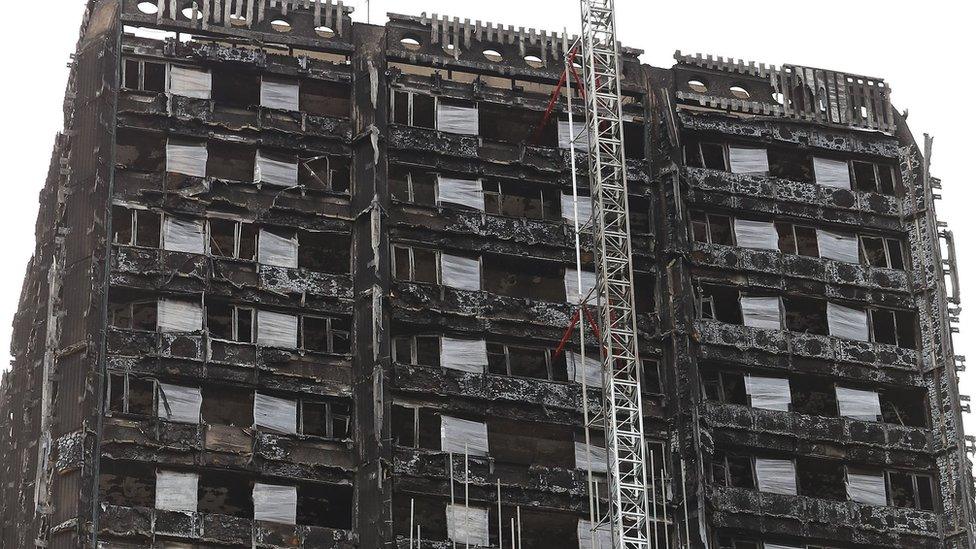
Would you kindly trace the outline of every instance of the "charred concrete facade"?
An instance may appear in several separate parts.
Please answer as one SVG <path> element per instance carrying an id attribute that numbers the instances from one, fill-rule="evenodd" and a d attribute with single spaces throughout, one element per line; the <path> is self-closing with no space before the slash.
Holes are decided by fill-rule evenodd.
<path id="1" fill-rule="evenodd" d="M 451 547 L 451 542 L 510 547 L 514 521 L 527 548 L 589 547 L 583 407 L 598 412 L 602 397 L 578 382 L 593 372 L 581 356 L 556 352 L 577 307 L 570 151 L 564 101 L 540 127 L 566 54 L 561 35 L 456 19 L 391 15 L 384 25 L 353 24 L 347 7 L 313 0 L 92 0 L 86 13 L 65 99 L 65 121 L 40 198 L 36 253 L 28 266 L 12 344 L 14 361 L 0 389 L 2 547 L 317 547 L 412 547 Z M 930 140 L 918 147 L 880 79 L 796 66 L 774 67 L 679 54 L 669 70 L 640 64 L 637 50 L 622 49 L 632 238 L 657 548 L 975 548 L 972 474 L 961 422 L 964 407 L 951 340 L 959 301 L 951 235 L 934 215 L 939 181 L 929 173 Z M 601 433 L 592 431 L 597 494 L 606 497 L 599 464 Z M 583 237 L 583 270 L 592 269 L 589 237 Z M 580 154 L 578 180 L 586 188 L 585 155 Z"/>

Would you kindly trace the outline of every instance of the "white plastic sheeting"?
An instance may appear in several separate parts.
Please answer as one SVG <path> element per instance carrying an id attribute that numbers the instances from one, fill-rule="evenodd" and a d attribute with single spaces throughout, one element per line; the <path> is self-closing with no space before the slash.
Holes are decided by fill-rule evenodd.
<path id="1" fill-rule="evenodd" d="M 848 472 L 846 485 L 848 498 L 853 501 L 870 505 L 878 505 L 882 506 L 887 505 L 887 497 L 884 476 L 880 474 L 876 475 L 872 474 L 859 474 Z"/>
<path id="2" fill-rule="evenodd" d="M 155 501 L 155 508 L 169 511 L 196 512 L 198 500 L 198 484 L 199 476 L 194 473 L 183 473 L 168 471 L 157 471 L 156 476 Z"/>
<path id="3" fill-rule="evenodd" d="M 755 466 L 758 491 L 771 493 L 793 495 L 797 495 L 795 465 L 793 461 L 787 460 L 755 458 Z"/>
<path id="4" fill-rule="evenodd" d="M 487 427 L 486 423 L 465 420 L 448 416 L 441 416 L 441 451 L 463 454 L 467 451 L 468 456 L 487 456 L 489 452 Z"/>
<path id="5" fill-rule="evenodd" d="M 607 449 L 591 444 L 589 448 L 589 463 L 587 460 L 587 448 L 585 442 L 575 442 L 575 465 L 577 469 L 586 470 L 589 465 L 594 473 L 608 473 Z"/>
<path id="6" fill-rule="evenodd" d="M 768 158 L 766 149 L 755 148 L 729 147 L 729 155 L 730 167 L 732 173 L 752 174 L 764 174 L 769 172 Z"/>
<path id="7" fill-rule="evenodd" d="M 174 95 L 202 99 L 210 99 L 212 87 L 212 74 L 208 71 L 185 67 L 171 66 L 170 71 L 169 91 Z"/>
<path id="8" fill-rule="evenodd" d="M 164 299 L 158 302 L 157 309 L 157 329 L 162 332 L 190 332 L 203 330 L 203 312 L 200 303 L 196 302 L 180 301 Z"/>
<path id="9" fill-rule="evenodd" d="M 288 348 L 297 348 L 298 328 L 298 317 L 294 315 L 258 310 L 257 315 L 257 345 Z"/>
<path id="10" fill-rule="evenodd" d="M 299 244 L 297 234 L 293 233 L 288 236 L 282 236 L 271 231 L 261 229 L 258 244 L 258 262 L 262 264 L 276 266 L 291 268 L 298 268 L 298 254 Z"/>
<path id="11" fill-rule="evenodd" d="M 471 180 L 467 179 L 459 179 L 438 176 L 438 199 L 440 204 L 452 204 L 465 206 L 484 211 L 485 207 L 484 202 L 482 183 L 480 179 Z"/>
<path id="12" fill-rule="evenodd" d="M 594 529 L 593 524 L 589 521 L 580 519 L 578 523 L 578 533 L 579 549 L 594 549 L 594 541 L 596 549 L 613 549 L 612 540 L 612 532 L 609 524 L 600 524 Z"/>
<path id="13" fill-rule="evenodd" d="M 157 405 L 157 416 L 168 421 L 195 424 L 199 423 L 202 400 L 201 388 L 172 385 L 160 382 L 158 386 L 159 390 Z"/>
<path id="14" fill-rule="evenodd" d="M 866 390 L 860 390 L 840 387 L 836 387 L 836 394 L 840 416 L 866 421 L 876 422 L 882 414 L 879 396 L 877 392 Z"/>
<path id="15" fill-rule="evenodd" d="M 780 299 L 777 297 L 760 297 L 740 296 L 740 304 L 743 320 L 743 324 L 746 326 L 764 329 L 774 329 L 778 330 L 782 328 L 780 306 Z"/>
<path id="16" fill-rule="evenodd" d="M 441 283 L 446 286 L 458 289 L 476 291 L 481 290 L 481 266 L 479 258 L 472 258 L 450 255 L 442 252 L 440 255 L 441 269 Z"/>
<path id="17" fill-rule="evenodd" d="M 488 364 L 486 341 L 482 340 L 457 339 L 444 336 L 441 340 L 440 365 L 444 368 L 479 374 L 484 373 Z"/>
<path id="18" fill-rule="evenodd" d="M 577 195 L 578 219 L 580 226 L 587 224 L 591 220 L 593 208 L 591 197 L 587 196 Z M 575 216 L 573 196 L 571 195 L 561 194 L 561 212 L 562 218 L 572 223 Z"/>
<path id="19" fill-rule="evenodd" d="M 203 220 L 185 220 L 166 215 L 164 219 L 163 236 L 163 249 L 170 251 L 200 254 L 205 253 L 206 240 L 205 235 L 205 226 Z"/>
<path id="20" fill-rule="evenodd" d="M 457 544 L 474 547 L 483 547 L 489 545 L 489 535 L 488 530 L 489 518 L 488 509 L 447 504 L 446 511 L 448 538 Z"/>
<path id="21" fill-rule="evenodd" d="M 274 397 L 255 392 L 254 398 L 253 413 L 255 425 L 283 433 L 297 434 L 297 402 L 293 400 Z"/>
<path id="22" fill-rule="evenodd" d="M 734 226 L 737 246 L 746 248 L 761 249 L 778 250 L 778 234 L 773 222 L 754 221 L 739 219 L 734 219 Z"/>
<path id="23" fill-rule="evenodd" d="M 569 121 L 558 120 L 558 147 L 564 149 L 569 149 L 571 145 L 578 151 L 586 151 L 588 148 L 588 141 L 586 133 L 586 125 L 578 119 L 574 119 L 572 131 L 576 134 L 575 142 L 571 133 Z"/>
<path id="24" fill-rule="evenodd" d="M 261 106 L 268 108 L 295 111 L 300 111 L 299 101 L 300 91 L 298 82 L 278 79 L 270 79 L 263 76 L 261 84 Z"/>
<path id="25" fill-rule="evenodd" d="M 763 542 L 763 549 L 805 549 L 804 547 L 792 546 L 779 544 L 767 543 Z"/>
<path id="26" fill-rule="evenodd" d="M 254 173 L 254 182 L 276 186 L 289 187 L 297 186 L 299 174 L 298 163 L 297 159 L 280 160 L 269 156 L 259 149 L 256 154 Z"/>
<path id="27" fill-rule="evenodd" d="M 566 268 L 564 276 L 564 283 L 566 295 L 566 303 L 579 304 L 581 298 L 588 296 L 592 302 L 596 300 L 595 293 L 590 293 L 596 284 L 596 276 L 595 272 L 581 271 L 582 295 L 578 292 L 578 283 L 577 270 L 570 268 Z"/>
<path id="28" fill-rule="evenodd" d="M 470 135 L 478 135 L 479 131 L 479 115 L 477 107 L 466 107 L 447 104 L 438 101 L 436 117 L 437 130 L 444 132 L 450 133 Z"/>
<path id="29" fill-rule="evenodd" d="M 844 234 L 823 230 L 817 230 L 817 239 L 821 257 L 855 264 L 859 263 L 859 251 L 858 240 L 855 235 Z"/>
<path id="30" fill-rule="evenodd" d="M 789 380 L 784 378 L 775 378 L 746 375 L 745 380 L 746 393 L 750 396 L 751 407 L 771 410 L 788 411 L 791 403 L 791 392 Z"/>
<path id="31" fill-rule="evenodd" d="M 850 173 L 847 162 L 824 158 L 814 157 L 814 167 L 816 182 L 821 185 L 830 187 L 850 189 L 851 185 Z"/>
<path id="32" fill-rule="evenodd" d="M 585 379 L 588 387 L 601 388 L 603 385 L 602 361 L 588 356 L 584 361 L 578 353 L 567 351 L 566 354 L 567 367 L 571 375 L 572 379 L 578 383 L 582 383 L 585 375 Z"/>
<path id="33" fill-rule="evenodd" d="M 853 340 L 868 341 L 869 338 L 867 316 L 867 311 L 847 307 L 830 302 L 827 303 L 827 314 L 828 326 L 830 335 Z"/>
<path id="34" fill-rule="evenodd" d="M 252 495 L 254 511 L 254 520 L 290 524 L 297 524 L 297 487 L 291 486 L 284 486 L 255 483 L 253 489 Z"/>
<path id="35" fill-rule="evenodd" d="M 166 147 L 166 172 L 171 173 L 181 174 L 193 177 L 206 177 L 206 172 L 208 157 L 207 143 L 196 143 L 168 140 Z"/>

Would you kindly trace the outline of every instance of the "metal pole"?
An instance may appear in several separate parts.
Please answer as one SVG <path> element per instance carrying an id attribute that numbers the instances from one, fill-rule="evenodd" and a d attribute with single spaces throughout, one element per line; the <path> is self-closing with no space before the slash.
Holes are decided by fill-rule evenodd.
<path id="1" fill-rule="evenodd" d="M 464 482 L 465 515 L 465 548 L 470 549 L 470 526 L 469 521 L 470 517 L 469 504 L 469 481 L 468 444 L 465 442 L 465 452 L 464 457 L 465 461 Z"/>
<path id="2" fill-rule="evenodd" d="M 663 503 L 662 508 L 663 518 L 665 526 L 665 549 L 670 549 L 670 530 L 668 526 L 667 511 L 667 490 L 665 482 L 665 468 L 662 463 L 662 469 L 660 475 L 662 490 L 662 501 Z"/>
<path id="3" fill-rule="evenodd" d="M 498 539 L 499 547 L 501 548 L 503 544 L 503 528 L 502 513 L 501 492 L 500 479 L 496 479 L 497 485 L 497 499 L 498 521 L 498 533 L 499 537 Z"/>
<path id="4" fill-rule="evenodd" d="M 414 520 L 415 502 L 414 498 L 411 498 L 410 503 L 410 527 L 409 547 L 412 549 L 413 547 L 413 534 Z"/>
<path id="5" fill-rule="evenodd" d="M 452 520 L 456 512 L 455 491 L 454 481 L 453 462 L 453 452 L 449 452 L 449 459 L 450 463 L 449 467 L 450 483 L 450 493 L 452 513 Z M 457 545 L 456 541 L 452 540 L 452 547 L 456 549 Z"/>
<path id="6" fill-rule="evenodd" d="M 657 527 L 658 523 L 657 504 L 657 495 L 655 475 L 654 476 L 655 464 L 654 454 L 652 450 L 649 452 L 650 464 L 652 492 L 652 499 L 651 503 L 652 507 L 653 525 L 653 537 L 654 543 L 653 545 L 654 549 L 658 549 L 658 531 Z"/>
<path id="7" fill-rule="evenodd" d="M 517 508 L 517 523 L 518 529 L 517 527 L 518 537 L 518 549 L 522 549 L 522 540 L 521 533 L 522 533 L 521 526 L 521 514 L 520 505 Z"/>
<path id="8" fill-rule="evenodd" d="M 690 535 L 689 516 L 687 495 L 686 486 L 686 470 L 684 457 L 681 461 L 682 498 L 684 511 L 685 533 L 686 542 L 690 548 L 691 540 Z"/>

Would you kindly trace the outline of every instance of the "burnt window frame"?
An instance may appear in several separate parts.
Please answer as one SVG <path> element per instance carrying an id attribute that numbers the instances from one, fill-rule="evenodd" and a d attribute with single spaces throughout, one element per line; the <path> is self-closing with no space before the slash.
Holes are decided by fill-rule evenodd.
<path id="1" fill-rule="evenodd" d="M 491 346 L 500 346 L 503 352 L 505 364 L 505 373 L 496 372 L 491 370 L 491 360 L 489 357 L 489 364 L 486 368 L 487 374 L 524 379 L 532 379 L 551 382 L 564 383 L 570 382 L 567 372 L 566 379 L 556 379 L 554 375 L 554 367 L 558 366 L 558 361 L 554 359 L 552 349 L 545 347 L 488 341 L 485 345 L 489 348 L 488 352 L 488 356 L 500 354 L 491 350 Z M 534 351 L 540 351 L 544 354 L 547 377 L 545 379 L 536 377 L 512 374 L 511 348 L 515 348 Z"/>
<path id="2" fill-rule="evenodd" d="M 413 439 L 409 444 L 405 444 L 401 441 L 395 440 L 399 434 L 391 432 L 391 437 L 395 445 L 407 448 L 440 451 L 440 440 L 439 433 L 441 421 L 441 417 L 439 413 L 431 408 L 420 405 L 397 402 L 391 403 L 391 420 L 395 412 L 392 408 L 400 408 L 412 414 L 413 418 L 413 424 L 412 429 Z M 423 440 L 422 433 L 421 424 L 426 415 L 426 420 L 434 419 L 437 423 L 438 434 L 437 443 L 437 448 L 432 448 L 424 444 L 427 441 Z"/>
<path id="3" fill-rule="evenodd" d="M 777 233 L 777 243 L 779 252 L 786 255 L 794 255 L 806 257 L 822 258 L 822 253 L 820 249 L 817 235 L 821 229 L 811 225 L 799 224 L 788 221 L 783 221 L 773 220 L 774 226 Z M 813 231 L 814 239 L 813 241 L 817 248 L 816 255 L 800 253 L 800 240 L 797 233 L 797 229 Z M 788 226 L 792 237 L 793 250 L 789 251 L 782 250 L 782 236 L 779 231 L 782 226 Z"/>
<path id="4" fill-rule="evenodd" d="M 109 327 L 121 330 L 137 331 L 144 332 L 158 332 L 158 309 L 159 301 L 155 299 L 140 299 L 124 303 L 110 303 L 108 308 L 107 319 Z M 151 305 L 155 310 L 154 315 L 156 319 L 155 325 L 150 329 L 143 330 L 135 327 L 134 319 L 136 318 L 134 307 L 143 305 Z M 127 308 L 128 312 L 129 326 L 121 326 L 117 325 L 115 320 L 116 311 L 122 308 Z"/>
<path id="5" fill-rule="evenodd" d="M 341 441 L 353 440 L 354 405 L 352 399 L 338 398 L 327 399 L 317 398 L 299 398 L 297 404 L 298 415 L 297 422 L 297 433 L 302 436 Z M 307 433 L 305 425 L 306 413 L 305 407 L 310 405 L 325 406 L 325 420 L 326 434 Z M 340 418 L 344 417 L 346 422 L 345 436 L 338 436 L 335 431 L 335 422 L 337 417 Z M 347 414 L 337 413 L 335 409 L 340 406 L 348 406 Z"/>
<path id="6" fill-rule="evenodd" d="M 540 215 L 539 217 L 519 216 L 510 215 L 502 211 L 503 199 L 508 196 L 523 198 L 527 197 L 512 192 L 506 193 L 504 187 L 510 187 L 518 184 L 497 179 L 482 179 L 482 193 L 484 200 L 484 212 L 489 215 L 498 216 L 513 219 L 528 219 L 540 221 L 563 221 L 563 213 L 561 209 L 562 200 L 558 189 L 548 189 L 543 185 L 537 185 Z M 489 195 L 495 199 L 495 208 L 489 207 Z M 549 191 L 550 199 L 546 199 L 547 190 Z M 557 209 L 552 210 L 554 203 Z"/>
<path id="7" fill-rule="evenodd" d="M 434 249 L 421 246 L 416 246 L 404 244 L 393 244 L 391 258 L 391 271 L 395 280 L 419 284 L 429 284 L 442 285 L 441 268 L 441 250 Z M 434 253 L 434 266 L 435 282 L 423 281 L 418 281 L 416 273 L 416 250 Z M 409 268 L 409 277 L 405 279 L 398 277 L 397 250 L 405 250 L 408 252 Z"/>
<path id="8" fill-rule="evenodd" d="M 258 241 L 260 229 L 252 223 L 232 219 L 220 218 L 205 218 L 206 253 L 212 258 L 240 260 L 255 263 L 257 262 L 258 248 Z M 234 245 L 234 249 L 231 255 L 224 255 L 219 253 L 215 253 L 213 249 L 212 232 L 211 223 L 216 222 L 229 222 L 234 224 L 234 233 L 233 237 Z M 254 241 L 251 244 L 252 254 L 250 258 L 241 257 L 245 224 L 254 232 L 250 235 Z"/>
<path id="9" fill-rule="evenodd" d="M 225 341 L 235 343 L 252 344 L 256 344 L 257 328 L 257 311 L 254 307 L 231 304 L 225 304 L 230 310 L 231 339 L 227 339 L 215 337 L 210 329 L 209 321 L 210 317 L 209 310 L 213 305 L 208 303 L 205 307 L 204 314 L 204 319 L 207 324 L 206 331 L 208 338 L 220 341 Z M 240 334 L 242 312 L 246 312 L 249 317 L 250 333 L 247 339 L 241 339 L 241 332 Z"/>
<path id="10" fill-rule="evenodd" d="M 126 56 L 122 58 L 121 77 L 120 81 L 122 90 L 147 92 L 160 94 L 168 92 L 169 86 L 169 63 L 161 61 Z M 158 90 L 146 89 L 145 81 L 147 64 L 161 66 L 163 71 L 163 90 Z M 126 83 L 129 76 L 129 62 L 138 64 L 137 87 L 133 88 L 127 87 Z"/>
<path id="11" fill-rule="evenodd" d="M 753 490 L 758 490 L 757 483 L 757 477 L 755 467 L 755 457 L 727 451 L 719 451 L 712 455 L 709 465 L 709 482 L 714 485 L 729 488 L 733 488 Z M 751 487 L 743 486 L 738 486 L 732 482 L 731 469 L 729 465 L 731 458 L 743 460 L 747 460 Z M 715 476 L 716 468 L 723 471 L 721 483 Z"/>
<path id="12" fill-rule="evenodd" d="M 352 184 L 351 159 L 345 156 L 329 154 L 321 154 L 306 157 L 299 154 L 298 159 L 299 181 L 304 191 L 311 191 L 328 192 L 348 195 L 352 194 Z M 327 175 L 325 181 L 318 177 L 317 172 L 309 167 L 309 162 L 327 161 L 326 171 Z M 321 183 L 321 186 L 314 186 L 307 184 L 308 178 L 312 178 Z M 344 188 L 337 188 L 336 181 L 343 181 Z M 336 176 L 342 173 L 346 174 L 344 178 Z"/>
<path id="13" fill-rule="evenodd" d="M 728 172 L 731 171 L 729 157 L 729 146 L 727 142 L 718 141 L 693 139 L 693 143 L 687 143 L 682 146 L 682 160 L 684 165 L 701 169 L 705 169 Z M 702 145 L 707 145 L 717 147 L 722 150 L 724 168 L 709 167 L 706 162 L 704 151 Z M 697 157 L 697 165 L 688 163 L 689 153 L 689 145 L 694 146 Z"/>
<path id="14" fill-rule="evenodd" d="M 702 211 L 692 211 L 689 216 L 689 220 L 690 236 L 692 241 L 705 243 L 715 245 L 736 246 L 735 229 L 734 217 L 730 215 L 710 213 Z M 713 223 L 718 224 L 720 217 L 726 221 L 730 236 L 730 243 L 727 244 L 713 241 L 715 240 L 712 228 Z M 696 238 L 695 224 L 704 225 L 706 240 L 703 241 Z"/>
<path id="15" fill-rule="evenodd" d="M 113 207 L 113 227 L 112 242 L 116 245 L 138 247 L 150 249 L 159 249 L 162 243 L 163 219 L 163 214 L 144 208 L 138 208 L 126 205 L 115 204 Z M 157 228 L 154 238 L 155 245 L 140 244 L 140 234 L 139 227 L 141 224 L 139 220 L 145 216 L 156 216 Z M 116 215 L 120 210 L 125 210 L 129 218 L 129 226 L 128 233 L 130 238 L 128 242 L 119 241 L 117 230 L 114 226 L 117 222 Z"/>
<path id="16" fill-rule="evenodd" d="M 436 130 L 437 111 L 438 103 L 438 97 L 433 95 L 411 90 L 407 90 L 399 87 L 395 87 L 391 90 L 390 97 L 390 104 L 389 119 L 391 123 L 404 125 L 410 127 L 415 127 Z M 432 118 L 430 126 L 422 125 L 417 125 L 415 105 L 416 103 L 415 97 L 419 95 L 430 98 L 432 109 Z M 405 94 L 407 97 L 407 111 L 406 122 L 396 122 L 397 114 L 397 98 L 398 94 Z"/>
<path id="17" fill-rule="evenodd" d="M 346 355 L 352 352 L 352 321 L 343 317 L 315 314 L 299 315 L 298 342 L 299 348 L 304 352 L 322 353 L 329 354 Z M 306 319 L 324 320 L 326 327 L 325 337 L 327 350 L 321 350 L 309 348 L 306 344 Z M 346 345 L 348 348 L 345 352 L 336 351 L 337 347 L 336 343 L 338 334 L 345 334 Z M 335 322 L 344 322 L 350 328 L 347 330 L 337 329 L 334 325 Z"/>
<path id="18" fill-rule="evenodd" d="M 917 315 L 912 319 L 907 321 L 911 324 L 912 336 L 911 341 L 904 341 L 904 335 L 899 327 L 901 323 L 906 321 L 905 315 L 914 315 L 914 311 L 905 311 L 901 310 L 876 307 L 867 307 L 869 339 L 872 343 L 878 343 L 892 345 L 908 349 L 918 349 L 919 332 Z M 886 313 L 891 314 L 893 320 L 894 336 L 895 343 L 890 343 L 878 342 L 875 332 L 875 320 L 874 316 L 879 313 Z"/>
<path id="19" fill-rule="evenodd" d="M 893 470 L 885 470 L 884 473 L 887 501 L 889 506 L 904 509 L 912 509 L 924 511 L 937 512 L 939 507 L 935 479 L 930 473 L 920 473 L 911 471 Z M 891 475 L 905 475 L 911 478 L 913 497 L 914 501 L 912 506 L 907 506 L 897 505 L 894 499 L 894 486 L 891 479 Z M 927 508 L 922 505 L 922 494 L 919 489 L 920 481 L 925 481 L 928 485 L 928 493 L 931 500 L 931 507 Z"/>
<path id="20" fill-rule="evenodd" d="M 148 418 L 156 416 L 159 387 L 158 380 L 153 378 L 143 379 L 126 372 L 109 371 L 106 381 L 103 414 L 111 416 L 115 414 Z M 144 413 L 131 410 L 131 391 L 133 378 L 147 384 L 151 395 L 148 410 Z M 122 377 L 122 411 L 112 410 L 112 402 L 114 394 L 113 381 Z"/>
<path id="21" fill-rule="evenodd" d="M 876 235 L 865 235 L 861 234 L 858 239 L 860 253 L 863 265 L 876 268 L 884 268 L 898 270 L 906 270 L 908 262 L 907 260 L 906 247 L 901 239 L 886 236 Z M 871 260 L 866 243 L 867 239 L 879 240 L 882 245 L 882 250 L 884 254 L 885 265 L 872 265 Z M 897 267 L 893 266 L 891 247 L 897 247 L 902 263 L 901 267 Z"/>
<path id="22" fill-rule="evenodd" d="M 851 183 L 852 189 L 862 192 L 870 192 L 887 196 L 899 196 L 900 192 L 900 184 L 898 175 L 894 167 L 888 164 L 869 160 L 853 159 L 848 160 L 851 177 Z M 857 177 L 857 171 L 856 164 L 870 165 L 873 171 L 874 183 L 873 189 L 862 189 Z M 885 170 L 889 175 L 891 186 L 891 192 L 886 192 L 882 187 L 883 182 L 882 174 Z"/>
<path id="23" fill-rule="evenodd" d="M 395 336 L 392 338 L 393 350 L 393 360 L 401 364 L 408 364 L 414 366 L 425 366 L 435 368 L 440 368 L 440 362 L 442 339 L 441 335 L 427 334 L 413 334 L 409 335 Z M 420 362 L 420 348 L 419 339 L 431 339 L 435 341 L 437 362 L 434 364 L 424 364 Z M 401 342 L 408 344 L 409 358 L 409 362 L 404 362 L 400 361 L 400 346 Z"/>
<path id="24" fill-rule="evenodd" d="M 405 176 L 402 180 L 406 185 L 407 196 L 406 200 L 398 198 L 391 193 L 393 200 L 398 202 L 430 207 L 438 207 L 438 178 L 436 173 L 427 172 L 425 175 L 431 178 L 432 182 L 431 186 L 432 194 L 429 202 L 418 201 L 416 186 L 414 180 L 416 170 L 401 167 L 398 169 L 403 171 Z M 390 180 L 396 180 L 392 176 Z M 390 172 L 397 171 L 395 169 Z"/>

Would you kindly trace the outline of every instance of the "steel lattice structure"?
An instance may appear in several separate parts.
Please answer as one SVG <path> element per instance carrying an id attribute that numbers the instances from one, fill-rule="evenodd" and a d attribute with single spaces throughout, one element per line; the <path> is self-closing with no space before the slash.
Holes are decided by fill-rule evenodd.
<path id="1" fill-rule="evenodd" d="M 635 308 L 623 126 L 615 20 L 613 0 L 582 0 L 582 36 L 586 92 L 590 179 L 594 217 L 593 224 L 604 372 L 605 421 L 609 469 L 610 517 L 614 549 L 647 548 L 649 544 L 649 509 L 646 479 L 645 449 Z"/>

